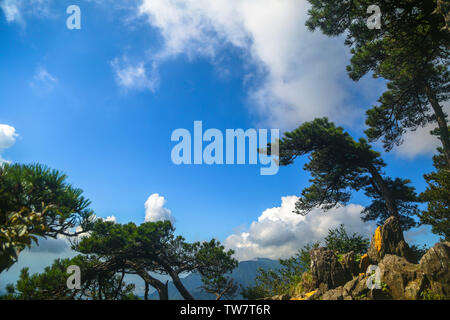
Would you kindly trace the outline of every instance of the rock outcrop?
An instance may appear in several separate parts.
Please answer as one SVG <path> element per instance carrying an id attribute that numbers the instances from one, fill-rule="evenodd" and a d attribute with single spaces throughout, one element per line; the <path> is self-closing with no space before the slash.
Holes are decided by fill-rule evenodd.
<path id="1" fill-rule="evenodd" d="M 423 272 L 430 283 L 430 292 L 440 296 L 450 298 L 450 242 L 442 242 L 437 244 L 424 255 L 419 262 L 422 273 Z"/>
<path id="2" fill-rule="evenodd" d="M 369 259 L 372 264 L 376 264 L 380 262 L 386 254 L 393 254 L 404 258 L 409 261 L 411 261 L 411 253 L 408 244 L 405 242 L 399 221 L 396 217 L 391 217 L 386 220 L 383 226 L 379 226 L 376 230 L 369 247 L 368 254 Z"/>
<path id="3" fill-rule="evenodd" d="M 427 280 L 419 265 L 408 262 L 405 258 L 388 254 L 383 259 L 379 264 L 381 280 L 383 284 L 385 284 L 389 291 L 391 298 L 397 300 L 416 300 L 420 298 L 420 293 L 424 290 Z"/>
<path id="4" fill-rule="evenodd" d="M 351 252 L 344 254 L 341 259 L 341 263 L 345 272 L 350 275 L 355 276 L 359 274 L 361 269 L 360 268 L 359 264 L 356 260 L 356 255 L 352 250 Z M 366 267 L 365 269 L 362 270 L 366 270 Z"/>
<path id="5" fill-rule="evenodd" d="M 411 250 L 405 241 L 397 219 L 392 217 L 387 219 L 384 225 L 377 228 L 373 237 L 367 254 L 361 256 L 357 262 L 356 255 L 352 252 L 339 256 L 327 248 L 317 248 L 310 251 L 311 264 L 310 271 L 303 274 L 302 285 L 305 293 L 291 299 L 296 300 L 354 300 L 385 299 L 406 300 L 429 299 L 450 299 L 450 242 L 439 242 L 425 254 L 418 263 L 411 263 Z"/>
<path id="6" fill-rule="evenodd" d="M 326 248 L 323 247 L 314 249 L 310 250 L 311 265 L 310 270 L 312 277 L 312 284 L 323 292 L 335 288 L 344 284 L 348 281 L 352 279 L 351 273 L 345 270 L 342 264 L 339 262 L 337 257 L 334 252 Z"/>

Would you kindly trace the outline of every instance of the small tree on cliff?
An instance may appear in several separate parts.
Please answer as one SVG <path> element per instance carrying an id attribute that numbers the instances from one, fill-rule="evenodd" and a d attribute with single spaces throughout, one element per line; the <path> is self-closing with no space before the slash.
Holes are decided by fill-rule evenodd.
<path id="1" fill-rule="evenodd" d="M 309 253 L 311 249 L 319 247 L 319 242 L 304 245 L 296 254 L 296 255 L 287 259 L 279 259 L 280 268 L 276 269 L 267 269 L 259 268 L 256 276 L 254 285 L 252 285 L 242 288 L 241 293 L 245 299 L 252 300 L 261 299 L 289 293 L 290 291 L 295 290 L 297 285 L 301 282 L 303 273 L 309 270 L 310 266 L 310 257 Z"/>
<path id="2" fill-rule="evenodd" d="M 416 225 L 416 223 L 412 217 L 418 213 L 417 202 L 418 200 L 413 187 L 409 185 L 409 180 L 397 178 L 383 177 L 382 168 L 386 166 L 379 153 L 373 150 L 366 140 L 362 138 L 356 141 L 340 127 L 336 126 L 326 118 L 321 118 L 305 123 L 293 131 L 285 133 L 283 138 L 279 142 L 280 158 L 280 165 L 291 165 L 297 157 L 308 155 L 309 162 L 304 165 L 304 169 L 310 172 L 312 185 L 303 190 L 295 206 L 295 213 L 306 215 L 314 208 L 319 207 L 324 210 L 328 210 L 342 204 L 346 204 L 350 200 L 352 191 L 364 190 L 366 194 L 373 199 L 372 204 L 365 208 L 362 214 L 363 220 L 376 220 L 381 225 L 388 216 L 394 216 L 398 218 L 404 231 Z M 270 143 L 268 150 L 270 153 Z"/>
<path id="3" fill-rule="evenodd" d="M 337 228 L 332 228 L 328 230 L 328 234 L 325 238 L 325 246 L 329 249 L 339 253 L 344 254 L 352 251 L 357 254 L 362 254 L 366 253 L 369 246 L 370 240 L 362 235 L 355 233 L 351 235 L 348 234 L 343 224 L 342 224 Z"/>

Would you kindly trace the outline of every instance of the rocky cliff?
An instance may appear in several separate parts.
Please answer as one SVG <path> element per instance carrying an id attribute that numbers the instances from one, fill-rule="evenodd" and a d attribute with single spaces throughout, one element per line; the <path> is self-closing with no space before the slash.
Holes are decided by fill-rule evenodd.
<path id="1" fill-rule="evenodd" d="M 424 299 L 450 299 L 450 242 L 439 242 L 425 254 L 417 264 L 412 261 L 412 256 L 409 246 L 405 241 L 397 219 L 391 216 L 384 225 L 377 228 L 371 242 L 368 253 L 358 258 L 353 252 L 341 255 L 322 247 L 311 250 L 311 270 L 303 275 L 302 293 L 295 297 L 283 296 L 274 297 L 271 299 L 311 300 L 356 300 L 379 299 L 411 300 Z"/>

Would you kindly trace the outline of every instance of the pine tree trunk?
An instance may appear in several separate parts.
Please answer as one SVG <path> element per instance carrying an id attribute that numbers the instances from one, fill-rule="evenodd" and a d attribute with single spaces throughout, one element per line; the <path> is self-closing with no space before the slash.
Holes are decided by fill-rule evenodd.
<path id="1" fill-rule="evenodd" d="M 149 275 L 146 270 L 137 264 L 127 260 L 126 262 L 127 266 L 128 266 L 136 272 L 145 282 L 149 284 L 156 289 L 159 295 L 160 300 L 168 300 L 168 283 L 166 282 L 165 284 L 159 280 Z"/>
<path id="2" fill-rule="evenodd" d="M 145 281 L 145 289 L 144 300 L 148 300 L 149 286 L 148 282 Z"/>
<path id="3" fill-rule="evenodd" d="M 385 201 L 386 206 L 391 216 L 393 216 L 399 218 L 397 207 L 392 197 L 391 192 L 388 187 L 386 183 L 375 167 L 371 165 L 369 165 L 368 169 L 372 176 L 372 178 L 377 188 L 381 194 L 381 195 Z"/>
<path id="4" fill-rule="evenodd" d="M 190 293 L 187 290 L 182 283 L 179 277 L 175 272 L 171 272 L 170 275 L 173 281 L 173 283 L 185 300 L 194 300 L 194 299 Z"/>
<path id="5" fill-rule="evenodd" d="M 448 166 L 450 169 L 450 140 L 448 127 L 447 120 L 442 108 L 439 103 L 437 99 L 436 95 L 429 86 L 425 86 L 425 91 L 436 117 L 439 129 L 440 135 L 440 139 L 443 146 L 445 156 L 446 156 Z"/>

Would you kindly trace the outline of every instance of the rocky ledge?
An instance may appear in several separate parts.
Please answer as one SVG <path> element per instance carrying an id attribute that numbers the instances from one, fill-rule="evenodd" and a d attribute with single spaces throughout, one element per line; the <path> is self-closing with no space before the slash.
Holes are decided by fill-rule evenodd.
<path id="1" fill-rule="evenodd" d="M 450 242 L 439 242 L 425 254 L 418 263 L 413 263 L 409 246 L 404 240 L 398 221 L 394 216 L 385 221 L 384 225 L 377 228 L 367 253 L 359 258 L 352 252 L 343 255 L 339 255 L 329 249 L 321 247 L 310 251 L 311 263 L 310 271 L 303 275 L 303 293 L 292 298 L 286 295 L 274 297 L 271 299 L 312 300 L 357 300 L 380 299 L 410 300 L 425 299 L 450 299 Z"/>

